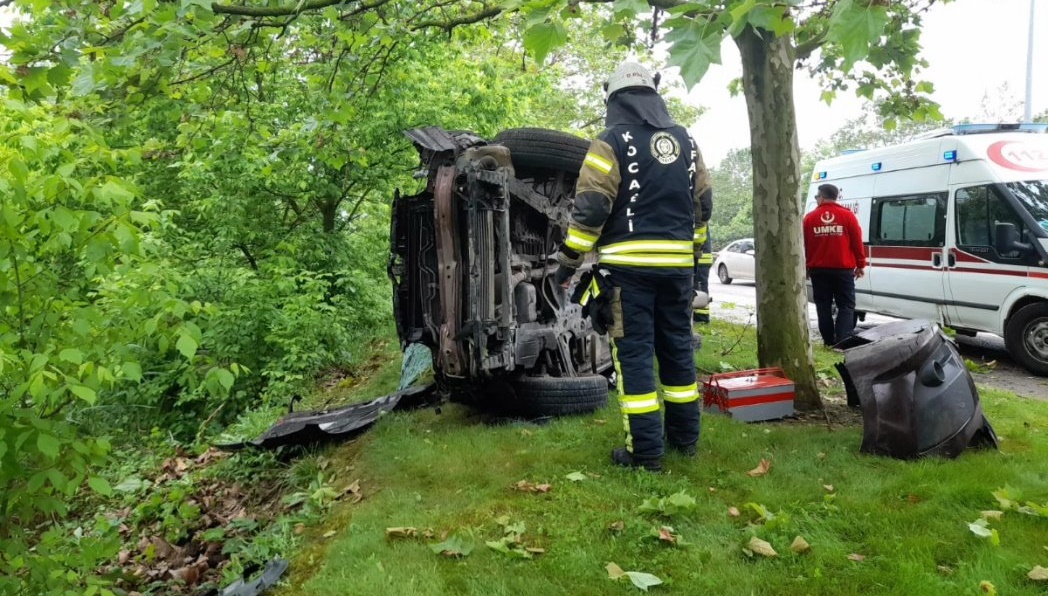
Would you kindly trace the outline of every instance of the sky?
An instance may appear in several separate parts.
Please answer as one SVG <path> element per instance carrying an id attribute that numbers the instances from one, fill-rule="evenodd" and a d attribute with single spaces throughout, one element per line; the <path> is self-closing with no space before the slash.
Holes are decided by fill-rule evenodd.
<path id="1" fill-rule="evenodd" d="M 932 95 L 946 118 L 981 120 L 984 94 L 994 98 L 1005 83 L 1015 99 L 1007 101 L 1019 106 L 1017 117 L 1021 116 L 1026 87 L 1027 44 L 1031 0 L 955 0 L 947 4 L 936 4 L 925 16 L 921 33 L 922 55 L 930 64 L 923 72 L 923 79 L 934 83 L 935 91 Z M 722 47 L 723 65 L 714 65 L 689 96 L 689 102 L 705 107 L 706 111 L 690 128 L 708 165 L 716 166 L 732 149 L 748 147 L 750 142 L 745 100 L 742 96 L 731 97 L 727 90 L 729 81 L 742 76 L 738 50 L 729 38 Z M 799 142 L 802 149 L 810 149 L 819 140 L 828 137 L 849 120 L 861 116 L 865 108 L 863 103 L 843 91 L 829 107 L 820 100 L 821 88 L 802 71 L 795 71 L 795 92 Z M 1035 115 L 1048 108 L 1048 0 L 1035 0 L 1035 27 L 1032 111 Z"/>

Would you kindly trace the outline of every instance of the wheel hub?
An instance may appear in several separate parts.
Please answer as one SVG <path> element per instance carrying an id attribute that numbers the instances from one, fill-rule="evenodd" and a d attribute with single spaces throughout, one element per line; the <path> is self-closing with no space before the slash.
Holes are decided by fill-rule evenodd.
<path id="1" fill-rule="evenodd" d="M 1030 354 L 1043 361 L 1048 361 L 1048 318 L 1042 318 L 1032 321 L 1028 327 L 1024 335 L 1024 340 Z"/>

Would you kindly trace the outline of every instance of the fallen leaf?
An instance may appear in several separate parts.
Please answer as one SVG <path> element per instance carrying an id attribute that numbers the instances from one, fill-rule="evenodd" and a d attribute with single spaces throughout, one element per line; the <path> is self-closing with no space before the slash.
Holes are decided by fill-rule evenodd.
<path id="1" fill-rule="evenodd" d="M 469 539 L 456 534 L 439 543 L 430 545 L 430 549 L 434 552 L 443 556 L 451 558 L 455 558 L 468 556 L 472 551 L 474 547 L 474 543 Z"/>
<path id="2" fill-rule="evenodd" d="M 708 487 L 708 492 L 712 493 L 716 493 L 717 491 L 717 489 L 716 488 L 711 486 L 712 487 Z"/>
<path id="3" fill-rule="evenodd" d="M 1028 578 L 1034 581 L 1039 581 L 1041 582 L 1048 581 L 1048 568 L 1042 567 L 1038 565 L 1034 567 L 1027 575 Z"/>
<path id="4" fill-rule="evenodd" d="M 389 527 L 385 530 L 387 539 L 414 538 L 418 537 L 418 532 L 416 528 L 412 527 Z"/>
<path id="5" fill-rule="evenodd" d="M 525 551 L 534 555 L 546 554 L 546 550 L 542 548 L 536 547 L 526 547 Z"/>
<path id="6" fill-rule="evenodd" d="M 606 419 L 594 419 L 593 422 L 596 425 L 604 425 L 608 422 L 607 421 Z"/>
<path id="7" fill-rule="evenodd" d="M 907 495 L 907 501 L 912 504 L 916 504 L 920 502 L 920 498 L 916 495 L 911 494 Z"/>
<path id="8" fill-rule="evenodd" d="M 826 458 L 827 456 L 827 454 L 823 452 L 819 452 L 816 456 L 817 459 L 821 460 Z"/>
<path id="9" fill-rule="evenodd" d="M 745 548 L 756 554 L 766 557 L 777 557 L 778 553 L 774 549 L 771 544 L 755 536 L 753 536 L 747 544 Z"/>
<path id="10" fill-rule="evenodd" d="M 864 561 L 866 557 L 865 556 L 860 554 L 852 553 L 847 556 L 848 559 L 854 561 L 859 562 Z"/>
<path id="11" fill-rule="evenodd" d="M 625 573 L 633 584 L 635 586 L 643 591 L 647 591 L 649 587 L 650 587 L 662 584 L 662 580 L 656 576 L 648 573 L 631 571 Z"/>
<path id="12" fill-rule="evenodd" d="M 770 471 L 771 467 L 771 462 L 766 459 L 761 459 L 757 467 L 746 473 L 752 477 L 760 477 L 766 475 Z"/>
<path id="13" fill-rule="evenodd" d="M 338 533 L 334 530 L 329 530 L 331 531 L 328 531 L 323 534 L 323 538 L 329 538 L 337 534 Z"/>
<path id="14" fill-rule="evenodd" d="M 945 575 L 953 575 L 954 569 L 948 566 L 944 565 L 938 565 L 937 568 L 939 572 Z"/>
<path id="15" fill-rule="evenodd" d="M 740 510 L 733 506 L 728 508 L 728 515 L 731 517 L 736 518 L 740 516 L 741 515 Z"/>
<path id="16" fill-rule="evenodd" d="M 676 544 L 678 538 L 675 534 L 673 528 L 668 526 L 663 526 L 658 529 L 657 535 L 660 541 L 667 542 L 671 544 Z"/>
<path id="17" fill-rule="evenodd" d="M 995 586 L 989 581 L 984 580 L 980 582 L 979 587 L 982 591 L 992 596 L 996 596 L 997 592 Z"/>
<path id="18" fill-rule="evenodd" d="M 548 483 L 538 484 L 533 483 L 526 480 L 522 480 L 515 484 L 515 489 L 521 492 L 538 493 L 548 493 L 553 487 Z"/>
<path id="19" fill-rule="evenodd" d="M 600 479 L 601 475 L 595 473 L 589 472 L 587 472 L 586 475 L 591 478 L 594 479 Z"/>
<path id="20" fill-rule="evenodd" d="M 533 435 L 533 432 L 527 429 L 521 429 L 521 435 L 525 437 L 529 437 Z"/>
<path id="21" fill-rule="evenodd" d="M 624 521 L 617 521 L 612 523 L 608 526 L 608 530 L 615 533 L 618 533 L 623 531 L 625 527 Z"/>
<path id="22" fill-rule="evenodd" d="M 999 520 L 1003 517 L 1003 512 L 998 510 L 987 510 L 985 511 L 981 511 L 980 514 L 981 518 L 988 520 Z"/>
<path id="23" fill-rule="evenodd" d="M 583 481 L 587 479 L 587 477 L 584 473 L 576 471 L 568 474 L 565 478 L 573 482 L 579 482 Z"/>
<path id="24" fill-rule="evenodd" d="M 823 487 L 827 492 L 834 492 L 834 486 L 829 484 L 823 485 Z"/>
<path id="25" fill-rule="evenodd" d="M 796 553 L 804 553 L 810 551 L 811 547 L 809 543 L 802 537 L 798 535 L 794 539 L 790 546 L 791 550 Z"/>
<path id="26" fill-rule="evenodd" d="M 610 561 L 605 567 L 608 573 L 608 577 L 613 580 L 617 580 L 625 576 L 625 572 L 616 564 Z"/>

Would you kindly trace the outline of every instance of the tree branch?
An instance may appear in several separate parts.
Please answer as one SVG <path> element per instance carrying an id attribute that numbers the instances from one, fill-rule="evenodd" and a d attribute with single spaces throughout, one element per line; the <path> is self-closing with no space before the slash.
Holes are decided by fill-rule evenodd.
<path id="1" fill-rule="evenodd" d="M 795 50 L 796 54 L 796 61 L 805 60 L 816 50 L 826 43 L 827 39 L 825 30 L 808 41 L 797 46 Z"/>
<path id="2" fill-rule="evenodd" d="M 212 11 L 217 14 L 225 14 L 252 17 L 266 17 L 291 16 L 336 5 L 342 4 L 345 0 L 308 0 L 293 6 L 253 7 L 247 6 L 226 5 L 215 3 L 211 5 Z"/>

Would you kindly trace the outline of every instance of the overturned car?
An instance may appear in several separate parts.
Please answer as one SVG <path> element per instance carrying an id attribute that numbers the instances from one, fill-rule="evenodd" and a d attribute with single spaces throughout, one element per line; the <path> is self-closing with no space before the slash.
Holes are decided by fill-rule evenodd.
<path id="1" fill-rule="evenodd" d="M 551 261 L 566 233 L 576 178 L 589 145 L 585 139 L 550 130 L 529 128 L 505 130 L 489 141 L 467 132 L 430 127 L 406 131 L 419 153 L 422 167 L 416 176 L 427 180 L 424 189 L 414 195 L 394 197 L 391 225 L 391 251 L 388 270 L 393 286 L 394 314 L 402 348 L 421 343 L 432 351 L 435 379 L 441 392 L 450 399 L 494 406 L 509 412 L 530 415 L 556 415 L 591 411 L 606 404 L 612 360 L 607 337 L 596 333 L 577 305 L 565 298 L 571 293 L 553 283 L 555 264 Z"/>

